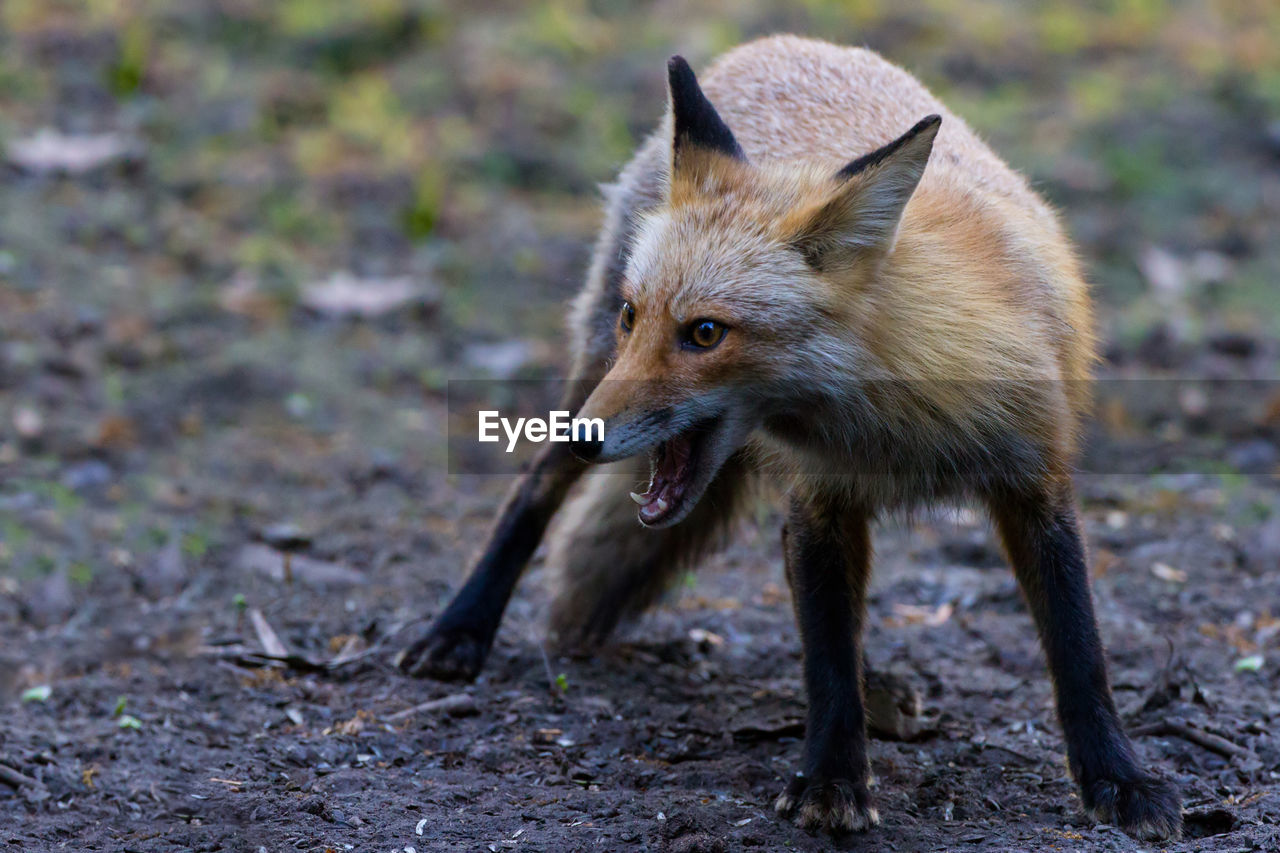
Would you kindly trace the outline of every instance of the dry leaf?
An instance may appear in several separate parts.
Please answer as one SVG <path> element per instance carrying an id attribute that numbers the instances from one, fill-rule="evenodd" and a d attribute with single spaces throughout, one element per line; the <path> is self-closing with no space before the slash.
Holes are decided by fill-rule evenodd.
<path id="1" fill-rule="evenodd" d="M 123 135 L 115 133 L 93 134 L 64 134 L 45 127 L 29 138 L 12 141 L 7 153 L 10 162 L 26 171 L 39 174 L 83 174 L 124 158 L 134 151 L 135 143 Z"/>
<path id="2" fill-rule="evenodd" d="M 344 721 L 338 723 L 330 729 L 326 730 L 326 734 L 333 733 L 347 735 L 358 735 L 374 717 L 370 712 L 363 710 L 359 710 L 351 719 Z"/>
<path id="3" fill-rule="evenodd" d="M 43 418 L 36 409 L 26 406 L 19 406 L 13 414 L 13 425 L 18 434 L 25 438 L 34 438 L 40 435 L 44 427 Z"/>
<path id="4" fill-rule="evenodd" d="M 135 425 L 131 419 L 119 414 L 112 414 L 104 417 L 99 421 L 94 442 L 97 447 L 119 449 L 124 449 L 136 445 L 138 436 Z"/>
<path id="5" fill-rule="evenodd" d="M 270 577 L 278 581 L 294 580 L 318 587 L 331 587 L 356 585 L 365 583 L 364 574 L 341 564 L 317 559 L 298 554 L 285 554 L 268 546 L 254 543 L 245 545 L 238 554 L 237 563 L 242 567 Z M 289 564 L 286 574 L 286 556 Z"/>
<path id="6" fill-rule="evenodd" d="M 1178 583 L 1185 583 L 1188 577 L 1186 572 L 1172 567 L 1162 562 L 1156 562 L 1151 567 L 1151 573 L 1156 577 L 1167 582 Z"/>
<path id="7" fill-rule="evenodd" d="M 935 608 L 926 606 L 898 603 L 893 605 L 894 615 L 888 620 L 892 626 L 914 625 L 923 625 L 929 627 L 937 627 L 947 622 L 954 613 L 954 604 L 947 602 Z"/>
<path id="8" fill-rule="evenodd" d="M 227 284 L 223 286 L 218 295 L 218 305 L 230 313 L 241 315 L 262 322 L 273 320 L 281 313 L 279 304 L 261 291 L 256 277 L 243 269 L 235 273 Z"/>
<path id="9" fill-rule="evenodd" d="M 310 283 L 303 287 L 300 301 L 303 306 L 322 314 L 340 317 L 351 316 L 369 318 L 382 316 L 411 305 L 432 305 L 438 300 L 438 294 L 415 279 L 407 276 L 386 278 L 359 278 L 344 270 L 334 273 L 328 280 Z"/>

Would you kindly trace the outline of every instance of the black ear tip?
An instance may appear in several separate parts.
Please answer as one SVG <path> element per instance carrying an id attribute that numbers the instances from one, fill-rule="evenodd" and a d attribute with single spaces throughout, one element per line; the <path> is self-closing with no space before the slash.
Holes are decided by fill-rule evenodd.
<path id="1" fill-rule="evenodd" d="M 691 79 L 696 79 L 690 66 L 686 60 L 680 55 L 674 55 L 669 59 L 667 64 L 670 84 L 671 82 L 673 89 L 677 83 L 683 83 Z"/>
<path id="2" fill-rule="evenodd" d="M 912 141 L 927 135 L 922 143 L 931 149 L 936 131 L 943 118 L 938 114 L 931 114 L 920 120 L 899 138 L 874 151 L 857 158 L 849 163 L 836 174 L 837 180 L 844 181 L 871 167 L 879 165 L 887 160 Z"/>
<path id="3" fill-rule="evenodd" d="M 682 56 L 676 55 L 668 60 L 669 82 L 673 119 L 673 152 L 677 153 L 683 145 L 688 144 L 718 152 L 740 160 L 746 159 L 734 137 L 704 93 L 692 69 Z"/>

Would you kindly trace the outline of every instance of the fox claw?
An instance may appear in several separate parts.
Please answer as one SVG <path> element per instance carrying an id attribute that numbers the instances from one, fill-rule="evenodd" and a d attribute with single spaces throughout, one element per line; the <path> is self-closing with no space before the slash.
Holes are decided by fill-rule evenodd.
<path id="1" fill-rule="evenodd" d="M 470 681 L 476 678 L 483 666 L 489 649 L 489 644 L 469 630 L 435 625 L 423 636 L 402 652 L 397 663 L 401 671 L 416 677 L 429 677 L 444 681 Z"/>
<path id="2" fill-rule="evenodd" d="M 879 815 L 871 803 L 865 785 L 860 786 L 848 780 L 836 780 L 821 782 L 797 775 L 774 803 L 775 811 L 781 816 L 794 819 L 807 831 L 824 831 L 834 834 L 840 834 L 865 831 L 879 824 Z"/>
<path id="3" fill-rule="evenodd" d="M 1175 840 L 1180 837 L 1182 828 L 1181 804 L 1176 788 L 1170 782 L 1153 777 L 1145 777 L 1134 781 L 1119 782 L 1103 779 L 1081 787 L 1082 797 L 1087 812 L 1096 820 L 1115 825 L 1133 837 L 1144 840 Z"/>

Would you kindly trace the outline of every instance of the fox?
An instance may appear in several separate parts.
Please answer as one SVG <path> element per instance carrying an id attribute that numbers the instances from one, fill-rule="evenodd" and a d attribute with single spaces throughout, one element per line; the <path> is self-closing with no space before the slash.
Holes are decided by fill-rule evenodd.
<path id="1" fill-rule="evenodd" d="M 747 43 L 720 56 L 699 78 L 679 55 L 668 64 L 669 108 L 606 193 L 605 216 L 586 279 L 571 311 L 572 372 L 562 407 L 604 422 L 603 436 L 546 445 L 509 493 L 464 585 L 427 631 L 401 653 L 400 668 L 413 675 L 469 681 L 481 670 L 513 588 L 563 502 L 565 518 L 549 542 L 547 563 L 555 574 L 549 632 L 563 646 L 596 644 L 659 600 L 674 578 L 721 544 L 762 482 L 785 494 L 784 565 L 801 642 L 808 717 L 800 769 L 774 802 L 777 813 L 811 830 L 839 834 L 868 830 L 880 822 L 870 792 L 862 642 L 875 520 L 941 503 L 972 502 L 987 510 L 1034 619 L 1053 685 L 1071 775 L 1087 814 L 1145 840 L 1177 839 L 1182 828 L 1180 795 L 1168 778 L 1144 769 L 1116 711 L 1093 603 L 1072 481 L 1096 351 L 1091 302 L 1080 263 L 1055 212 L 958 117 L 906 71 L 871 51 L 794 36 L 775 36 Z M 619 477 L 591 477 L 574 493 L 575 482 L 593 464 L 645 485 L 628 494 Z"/>

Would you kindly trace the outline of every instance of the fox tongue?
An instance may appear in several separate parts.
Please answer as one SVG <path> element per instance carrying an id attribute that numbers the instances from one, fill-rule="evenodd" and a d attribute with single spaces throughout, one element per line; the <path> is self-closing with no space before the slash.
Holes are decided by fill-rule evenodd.
<path id="1" fill-rule="evenodd" d="M 638 504 L 640 519 L 648 524 L 657 521 L 667 514 L 682 498 L 690 470 L 691 440 L 683 436 L 677 436 L 660 446 L 651 459 L 651 480 L 645 494 L 631 493 L 631 498 Z"/>

